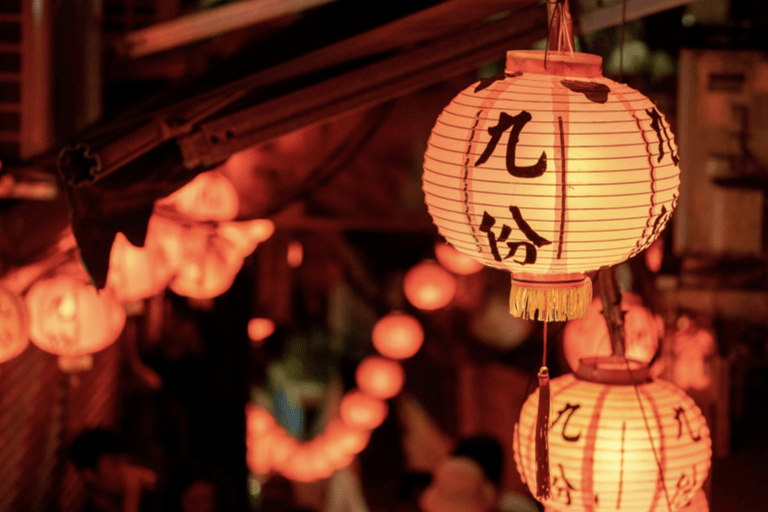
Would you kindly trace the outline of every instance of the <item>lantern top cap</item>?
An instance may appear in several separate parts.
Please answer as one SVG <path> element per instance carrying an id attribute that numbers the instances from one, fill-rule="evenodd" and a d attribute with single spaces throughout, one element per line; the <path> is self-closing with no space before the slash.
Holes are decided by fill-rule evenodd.
<path id="1" fill-rule="evenodd" d="M 507 52 L 505 73 L 509 75 L 519 73 L 527 73 L 560 76 L 588 78 L 602 77 L 602 57 L 596 55 L 584 53 L 557 53 L 553 51 L 547 52 L 540 50 L 517 50 Z M 546 55 L 546 67 L 545 64 L 545 53 Z"/>
<path id="2" fill-rule="evenodd" d="M 650 380 L 650 369 L 648 363 L 631 359 L 627 359 L 621 356 L 600 356 L 596 357 L 588 357 L 580 359 L 579 365 L 575 373 L 578 379 L 602 384 L 615 385 L 628 385 L 643 384 Z"/>

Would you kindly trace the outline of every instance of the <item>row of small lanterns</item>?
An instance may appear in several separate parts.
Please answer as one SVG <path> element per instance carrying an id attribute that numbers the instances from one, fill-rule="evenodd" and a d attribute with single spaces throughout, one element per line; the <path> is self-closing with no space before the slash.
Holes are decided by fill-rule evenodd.
<path id="1" fill-rule="evenodd" d="M 307 482 L 327 478 L 335 471 L 348 466 L 357 454 L 367 446 L 372 431 L 384 422 L 388 414 L 387 400 L 399 394 L 405 382 L 405 373 L 400 361 L 416 354 L 423 343 L 424 335 L 422 327 L 418 320 L 402 312 L 393 312 L 383 317 L 375 324 L 371 335 L 373 344 L 379 354 L 367 357 L 358 364 L 355 374 L 357 387 L 345 392 L 340 402 L 338 414 L 329 421 L 321 434 L 306 442 L 299 441 L 278 424 L 267 409 L 251 404 L 246 407 L 247 432 L 246 437 L 246 461 L 250 471 L 258 476 L 275 471 L 294 481 Z"/>

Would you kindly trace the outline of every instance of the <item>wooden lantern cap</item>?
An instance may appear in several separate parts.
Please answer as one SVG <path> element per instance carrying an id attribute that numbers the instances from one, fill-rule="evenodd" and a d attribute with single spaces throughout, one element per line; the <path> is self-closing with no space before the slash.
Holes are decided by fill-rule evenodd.
<path id="1" fill-rule="evenodd" d="M 574 52 L 558 53 L 554 51 L 546 52 L 546 62 L 545 58 L 545 51 L 539 50 L 517 50 L 507 52 L 505 74 L 512 75 L 523 73 L 530 73 L 561 76 L 590 78 L 597 77 L 602 77 L 602 57 L 591 54 Z"/>
<path id="2" fill-rule="evenodd" d="M 599 356 L 582 358 L 575 373 L 579 379 L 600 384 L 617 385 L 632 385 L 644 383 L 650 381 L 650 367 L 648 363 L 618 356 Z"/>

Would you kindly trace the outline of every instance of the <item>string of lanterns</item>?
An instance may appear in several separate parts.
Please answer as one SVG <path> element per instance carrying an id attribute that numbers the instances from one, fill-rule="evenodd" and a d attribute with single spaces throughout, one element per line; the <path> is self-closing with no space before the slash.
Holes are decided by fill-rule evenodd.
<path id="1" fill-rule="evenodd" d="M 367 357 L 358 364 L 355 374 L 357 387 L 346 391 L 340 401 L 338 414 L 329 421 L 321 434 L 306 442 L 302 442 L 293 437 L 278 423 L 267 409 L 251 404 L 246 405 L 247 436 L 246 441 L 246 462 L 251 472 L 260 476 L 275 471 L 294 481 L 308 482 L 328 477 L 335 471 L 348 466 L 357 454 L 367 446 L 372 431 L 384 422 L 388 413 L 387 400 L 399 394 L 405 382 L 405 373 L 399 361 L 416 355 L 423 342 L 424 334 L 421 325 L 414 317 L 400 312 L 392 312 L 379 319 L 372 330 L 372 342 L 379 354 Z"/>

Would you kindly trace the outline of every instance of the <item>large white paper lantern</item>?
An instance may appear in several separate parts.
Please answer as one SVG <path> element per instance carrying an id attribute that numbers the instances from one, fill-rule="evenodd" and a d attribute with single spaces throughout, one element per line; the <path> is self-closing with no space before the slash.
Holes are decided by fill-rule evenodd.
<path id="1" fill-rule="evenodd" d="M 671 383 L 647 378 L 647 365 L 633 362 L 633 377 L 629 378 L 623 358 L 607 357 L 582 360 L 579 376 L 570 374 L 550 380 L 551 406 L 549 441 L 550 496 L 542 501 L 549 511 L 577 511 L 674 512 L 688 505 L 702 486 L 710 468 L 711 444 L 709 430 L 701 412 L 692 399 Z M 523 406 L 515 435 L 515 458 L 518 470 L 532 493 L 536 492 L 535 436 L 538 401 L 538 391 L 530 395 Z"/>
<path id="2" fill-rule="evenodd" d="M 545 55 L 542 51 L 509 51 L 504 74 L 482 80 L 461 92 L 442 112 L 432 130 L 424 160 L 423 188 L 428 209 L 441 234 L 453 247 L 485 264 L 512 272 L 511 314 L 530 319 L 560 321 L 583 316 L 591 300 L 591 283 L 585 273 L 621 262 L 647 248 L 665 226 L 675 206 L 679 187 L 678 149 L 665 118 L 647 97 L 626 85 L 601 76 L 601 57 L 582 53 Z"/>

